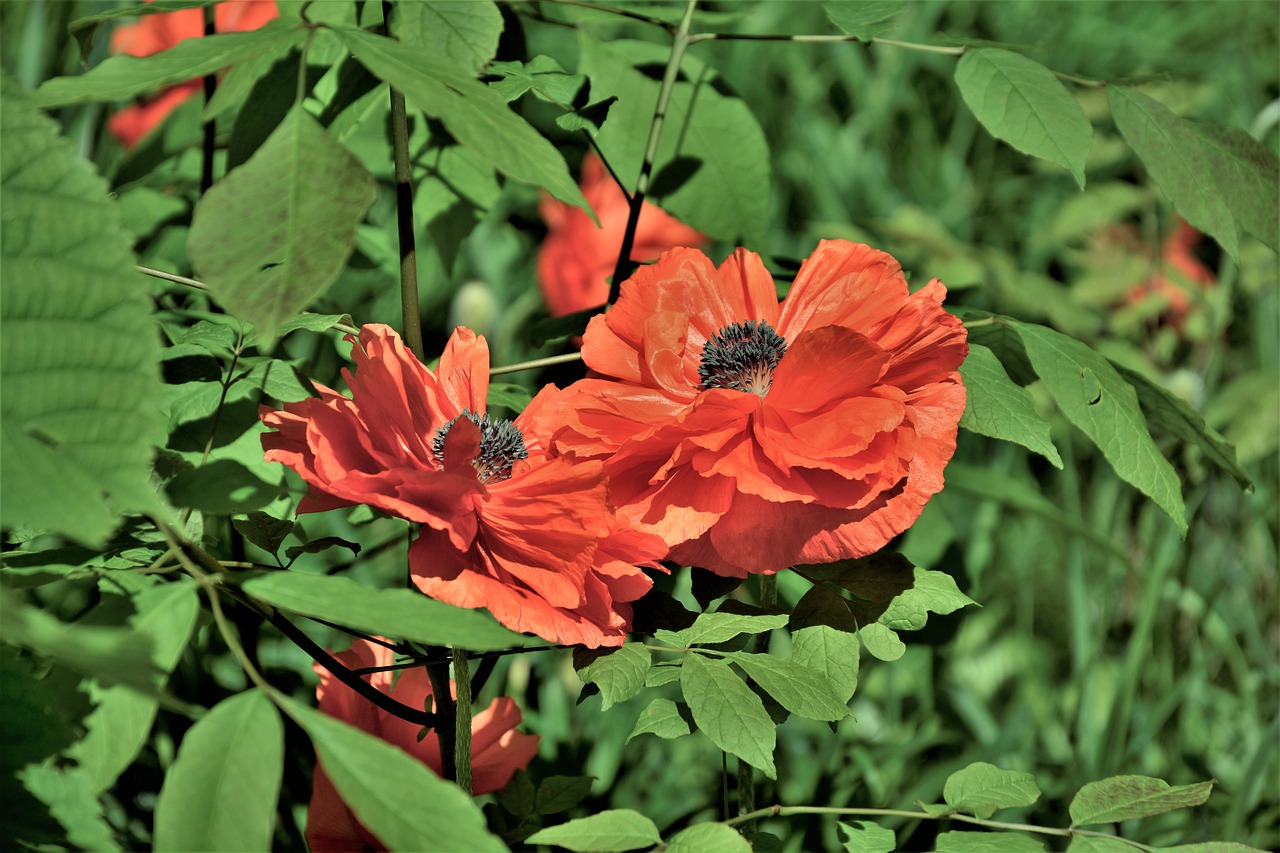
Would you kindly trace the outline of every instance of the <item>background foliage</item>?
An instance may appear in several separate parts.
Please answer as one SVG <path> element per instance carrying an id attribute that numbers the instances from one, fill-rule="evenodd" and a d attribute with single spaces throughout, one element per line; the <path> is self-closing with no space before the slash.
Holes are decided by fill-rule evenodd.
<path id="1" fill-rule="evenodd" d="M 1172 115 L 1246 130 L 1272 154 L 1280 144 L 1279 33 L 1272 3 L 911 3 L 881 24 L 843 20 L 846 31 L 923 44 L 981 46 L 962 57 L 879 44 L 707 40 L 690 45 L 668 119 L 686 135 L 665 137 L 652 197 L 716 240 L 713 257 L 744 243 L 784 274 L 824 236 L 862 240 L 892 253 L 920 281 L 937 275 L 952 289 L 948 305 L 972 324 L 996 313 L 1063 332 L 1091 350 L 1029 324 L 974 325 L 966 378 L 1012 394 L 1001 406 L 1029 418 L 1017 445 L 992 439 L 1001 416 L 971 409 L 943 491 L 897 547 L 914 565 L 943 572 L 982 607 L 933 613 L 862 659 L 850 716 L 836 725 L 794 716 L 777 728 L 776 782 L 766 781 L 759 802 L 890 808 L 964 800 L 951 774 L 977 761 L 1033 775 L 1041 795 L 998 816 L 1057 826 L 1085 784 L 1122 773 L 1158 777 L 1176 786 L 1217 780 L 1206 804 L 1122 825 L 1125 835 L 1156 847 L 1221 838 L 1271 850 L 1280 846 L 1280 621 L 1275 608 L 1280 428 L 1280 294 L 1265 172 L 1219 155 L 1173 173 L 1150 129 Z M 636 175 L 671 37 L 662 27 L 603 11 L 552 4 L 465 4 L 475 29 L 439 44 L 438 4 L 411 4 L 397 29 L 406 55 L 359 34 L 319 31 L 308 48 L 304 108 L 293 107 L 301 36 L 272 27 L 164 68 L 45 82 L 103 62 L 111 20 L 79 42 L 66 25 L 115 5 L 79 1 L 2 4 L 5 210 L 43 189 L 42 159 L 70 205 L 44 194 L 36 236 L 16 235 L 6 212 L 4 350 L 5 673 L 7 762 L 17 768 L 59 752 L 67 758 L 4 779 L 8 833 L 77 848 L 182 846 L 182 827 L 157 808 L 166 780 L 217 776 L 196 763 L 201 727 L 241 725 L 250 733 L 226 762 L 246 772 L 245 802 L 280 801 L 272 835 L 224 843 L 299 849 L 313 750 L 347 748 L 309 708 L 315 681 L 307 654 L 243 608 L 228 608 L 250 654 L 289 703 L 287 721 L 248 687 L 194 583 L 143 572 L 168 546 L 153 526 L 134 517 L 114 533 L 110 510 L 184 514 L 221 559 L 275 563 L 383 587 L 403 577 L 405 530 L 398 521 L 357 511 L 308 517 L 288 528 L 301 483 L 261 460 L 257 403 L 305 397 L 301 376 L 334 386 L 347 349 L 334 323 L 399 322 L 397 242 L 385 79 L 409 99 L 424 332 L 430 354 L 460 322 L 489 337 L 496 365 L 566 351 L 566 336 L 548 338 L 534 276 L 540 187 L 569 202 L 585 122 L 625 182 Z M 523 831 L 610 809 L 637 809 L 666 837 L 721 815 L 721 754 L 711 738 L 655 739 L 679 731 L 675 685 L 617 692 L 584 688 L 567 651 L 503 656 L 482 697 L 513 695 L 543 746 L 528 774 L 486 807 L 496 826 Z M 112 101 L 232 64 L 209 108 L 193 97 L 138 147 L 124 152 L 103 129 Z M 1177 219 L 1169 202 L 1211 239 L 1194 250 L 1217 277 L 1175 322 L 1162 301 L 1127 297 L 1150 274 Z M 701 3 L 694 32 L 839 34 L 820 3 Z M 992 78 L 1044 85 L 1024 56 L 1052 70 L 1135 88 L 1066 86 L 1093 138 L 1064 105 L 1035 133 L 1036 114 L 989 116 Z M 1073 409 L 1060 385 L 1092 350 L 1122 365 L 1144 408 L 1098 379 L 1109 413 Z M 833 849 L 875 829 L 798 814 L 760 822 L 788 850 Z M 269 194 L 294 210 L 301 228 L 257 251 L 227 226 Z M 279 252 L 277 274 L 310 289 L 277 306 L 245 304 L 261 252 Z M 218 177 L 240 164 L 243 181 L 219 181 L 200 210 L 201 111 L 219 118 Z M 502 377 L 501 401 L 515 408 L 545 381 L 570 382 L 581 368 L 572 364 Z M 309 18 L 351 28 L 379 20 L 378 3 L 321 2 Z M 942 849 L 937 822 L 886 817 L 901 849 Z M 141 265 L 205 278 L 214 296 L 132 273 L 128 244 Z M 285 198 L 267 184 L 283 161 L 324 201 Z M 73 291 L 79 275 L 133 296 L 104 309 Z M 1205 437 L 1191 415 L 1144 387 L 1169 389 L 1235 446 L 1235 456 Z M 77 466 L 11 425 L 46 419 Z M 170 507 L 158 505 L 132 452 L 162 446 L 154 468 Z M 85 234 L 82 250 L 39 263 L 63 228 Z M 704 590 L 683 572 L 666 589 L 691 608 Z M 1133 460 L 1144 418 L 1154 422 L 1159 455 Z M 627 4 L 634 13 L 676 22 L 684 5 Z M 784 573 L 781 603 L 795 606 L 810 584 Z M 344 157 L 369 174 L 337 186 L 315 178 L 345 170 Z M 1205 186 L 1257 186 L 1260 198 L 1219 198 Z M 11 282 L 38 273 L 39 298 L 18 300 Z M 53 480 L 83 501 L 51 504 L 40 484 Z M 320 646 L 341 647 L 342 633 L 305 623 Z M 242 328 L 218 307 L 257 317 L 257 329 Z M 149 313 L 164 340 L 132 333 Z M 1226 162 L 1245 172 L 1235 184 L 1212 172 Z M 19 86 L 55 120 L 38 121 Z M 297 21 L 302 4 L 281 0 L 283 17 Z M 1226 141 L 1190 122 L 1178 131 Z M 60 420 L 79 405 L 95 416 Z"/>

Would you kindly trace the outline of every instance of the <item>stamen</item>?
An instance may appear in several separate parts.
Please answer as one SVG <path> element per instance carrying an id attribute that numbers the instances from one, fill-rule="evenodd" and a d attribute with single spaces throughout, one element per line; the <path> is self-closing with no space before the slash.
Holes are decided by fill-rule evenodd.
<path id="1" fill-rule="evenodd" d="M 488 414 L 478 415 L 465 408 L 461 414 L 437 429 L 432 441 L 432 454 L 443 466 L 445 450 L 445 439 L 449 431 L 462 416 L 479 427 L 481 439 L 479 452 L 471 462 L 481 483 L 510 478 L 515 460 L 526 459 L 528 455 L 523 436 L 520 430 L 512 421 L 504 419 L 493 420 Z"/>
<path id="2" fill-rule="evenodd" d="M 702 389 L 722 388 L 757 394 L 762 398 L 767 394 L 771 386 L 774 370 L 787 350 L 787 343 L 765 320 L 731 324 L 721 329 L 704 346 L 699 369 Z"/>

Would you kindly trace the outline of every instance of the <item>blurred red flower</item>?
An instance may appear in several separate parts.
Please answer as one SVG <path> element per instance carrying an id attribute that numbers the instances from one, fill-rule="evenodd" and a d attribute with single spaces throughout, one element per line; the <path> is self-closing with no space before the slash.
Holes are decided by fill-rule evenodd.
<path id="1" fill-rule="evenodd" d="M 455 606 L 488 609 L 504 626 L 561 644 L 620 645 L 631 623 L 631 603 L 649 589 L 651 581 L 639 566 L 656 566 L 667 550 L 659 538 L 631 529 L 615 517 L 602 464 L 552 457 L 530 423 L 553 389 L 544 389 L 514 422 L 490 418 L 485 409 L 489 383 L 487 343 L 468 328 L 455 329 L 433 373 L 421 364 L 389 326 L 365 325 L 353 353 L 355 372 L 343 370 L 352 398 L 319 386 L 319 397 L 287 404 L 282 412 L 263 408 L 263 422 L 279 431 L 262 435 L 266 460 L 282 462 L 297 471 L 310 486 L 297 511 L 313 512 L 362 503 L 423 525 L 408 554 L 413 581 L 427 595 Z"/>
<path id="2" fill-rule="evenodd" d="M 1173 231 L 1162 243 L 1160 260 L 1146 280 L 1135 285 L 1127 296 L 1126 301 L 1131 304 L 1153 297 L 1163 300 L 1167 305 L 1164 318 L 1172 327 L 1179 328 L 1192 308 L 1194 291 L 1216 285 L 1216 276 L 1194 255 L 1194 250 L 1204 236 L 1180 217 Z M 1126 234 L 1138 248 L 1142 248 L 1135 229 L 1130 226 Z"/>
<path id="3" fill-rule="evenodd" d="M 629 215 L 629 202 L 597 156 L 590 154 L 583 160 L 581 190 L 600 220 L 599 228 L 584 210 L 544 195 L 539 211 L 550 230 L 540 249 L 537 267 L 539 284 L 551 315 L 558 316 L 604 305 L 609 293 L 608 278 L 613 272 Z M 705 236 L 646 201 L 642 206 L 631 255 L 638 263 L 655 260 L 662 251 L 678 246 L 700 247 L 706 243 Z"/>
<path id="4" fill-rule="evenodd" d="M 537 752 L 540 737 L 515 731 L 523 716 L 511 698 L 501 697 L 473 717 L 472 754 L 473 791 L 476 796 L 504 788 L 516 771 L 525 768 Z M 317 688 L 318 710 L 395 745 L 440 774 L 442 766 L 437 735 L 433 730 L 419 741 L 420 727 L 382 710 L 333 677 L 323 666 L 313 666 L 321 681 Z M 385 849 L 381 843 L 359 823 L 318 762 L 314 773 L 312 797 L 307 817 L 306 838 L 312 853 Z M 425 668 L 402 669 L 397 680 L 395 671 L 378 672 L 363 676 L 371 685 L 404 704 L 416 708 L 426 708 L 432 689 Z M 375 642 L 356 638 L 348 651 L 334 655 L 349 670 L 392 666 L 395 662 L 392 650 Z"/>
<path id="5" fill-rule="evenodd" d="M 965 391 L 957 370 L 968 351 L 963 324 L 940 307 L 946 290 L 936 279 L 911 295 L 897 261 L 883 252 L 851 242 L 824 240 L 803 265 L 781 307 L 774 282 L 757 255 L 740 248 L 717 269 L 699 250 L 673 249 L 623 283 L 620 299 L 607 313 L 590 320 L 582 353 L 593 374 L 562 391 L 540 414 L 536 429 L 550 433 L 555 450 L 577 459 L 603 459 L 620 517 L 665 538 L 674 560 L 732 576 L 774 572 L 795 564 L 815 564 L 873 553 L 910 525 L 943 483 L 942 470 L 954 452 L 958 421 L 965 408 Z"/>
<path id="6" fill-rule="evenodd" d="M 204 31 L 203 9 L 195 8 L 143 16 L 137 23 L 116 28 L 110 42 L 112 53 L 144 57 L 169 49 L 188 38 L 201 37 Z M 195 79 L 169 87 L 139 103 L 120 110 L 111 117 L 108 124 L 110 130 L 126 149 L 134 145 L 184 101 L 201 90 L 201 80 Z M 216 30 L 221 33 L 254 30 L 278 16 L 275 0 L 236 0 L 217 4 L 214 9 Z"/>

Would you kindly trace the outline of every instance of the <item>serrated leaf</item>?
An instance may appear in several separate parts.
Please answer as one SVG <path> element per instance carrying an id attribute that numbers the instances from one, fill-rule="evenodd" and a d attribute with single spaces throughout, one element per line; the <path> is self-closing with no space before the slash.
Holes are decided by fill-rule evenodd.
<path id="1" fill-rule="evenodd" d="M 895 27 L 896 23 L 888 19 L 906 9 L 905 4 L 900 2 L 881 2 L 881 0 L 835 0 L 823 4 L 823 8 L 831 22 L 844 32 L 866 42 L 878 35 Z"/>
<path id="2" fill-rule="evenodd" d="M 393 40 L 352 29 L 336 31 L 359 61 L 375 75 L 402 91 L 409 102 L 429 115 L 440 120 L 459 143 L 471 149 L 499 171 L 514 179 L 542 187 L 560 200 L 589 209 L 563 158 L 550 142 L 507 106 L 501 95 L 437 58 L 425 55 Z"/>
<path id="3" fill-rule="evenodd" d="M 253 324 L 262 346 L 274 344 L 283 323 L 303 309 L 341 273 L 355 244 L 357 227 L 378 193 L 375 182 L 362 165 L 299 106 L 295 107 L 251 158 L 214 185 L 196 205 L 187 247 L 197 272 L 224 309 Z"/>
<path id="4" fill-rule="evenodd" d="M 279 486 L 264 482 L 239 463 L 229 459 L 213 460 L 203 466 L 180 473 L 166 484 L 167 494 L 175 506 L 188 507 L 217 515 L 247 512 L 269 504 L 281 495 Z"/>
<path id="5" fill-rule="evenodd" d="M 1124 775 L 1088 783 L 1080 789 L 1070 804 L 1069 811 L 1074 826 L 1117 822 L 1156 815 L 1169 811 L 1204 804 L 1214 786 L 1212 781 L 1174 787 L 1157 778 L 1133 775 Z"/>
<path id="6" fill-rule="evenodd" d="M 956 65 L 955 79 L 965 103 L 989 132 L 1024 153 L 1050 160 L 1068 169 L 1082 189 L 1085 185 L 1085 164 L 1092 142 L 1092 127 L 1080 106 L 1050 70 L 1021 54 L 995 48 L 979 48 L 966 52 Z"/>
<path id="7" fill-rule="evenodd" d="M 152 402 L 163 392 L 158 368 L 160 358 L 145 281 L 135 273 L 130 238 L 122 226 L 118 206 L 108 200 L 108 185 L 75 155 L 71 143 L 58 137 L 55 124 L 32 105 L 30 96 L 5 78 L 0 99 L 0 187 L 4 200 L 4 226 L 0 234 L 0 318 L 5 332 L 0 342 L 0 380 L 5 390 L 0 402 L 0 511 L 5 529 L 26 526 L 58 533 L 89 545 L 103 544 L 123 511 L 158 511 L 162 508 L 149 481 L 153 446 L 165 441 L 164 419 Z"/>
<path id="8" fill-rule="evenodd" d="M 495 54 L 503 27 L 502 16 L 493 0 L 420 0 L 398 6 L 392 17 L 395 34 L 406 44 L 430 56 L 441 58 L 473 75 L 479 74 Z"/>
<path id="9" fill-rule="evenodd" d="M 950 775 L 946 781 L 943 793 L 945 801 L 956 809 L 969 812 L 982 819 L 990 818 L 995 811 L 1003 808 L 1029 806 L 1037 801 L 1041 793 L 1032 774 L 1019 771 L 1007 771 L 985 762 L 976 762 Z"/>
<path id="10" fill-rule="evenodd" d="M 688 827 L 675 834 L 666 842 L 665 849 L 666 853 L 705 853 L 712 850 L 718 853 L 752 853 L 752 846 L 741 834 L 725 823 L 713 822 L 703 822 Z"/>
<path id="11" fill-rule="evenodd" d="M 690 628 L 674 633 L 681 645 L 690 646 L 696 644 L 715 644 L 725 642 L 741 634 L 758 634 L 785 626 L 789 620 L 789 616 L 785 614 L 749 615 L 716 612 L 700 614 Z"/>
<path id="12" fill-rule="evenodd" d="M 770 655 L 739 652 L 728 655 L 727 659 L 738 665 L 763 689 L 787 710 L 805 718 L 824 721 L 837 720 L 849 715 L 849 711 L 834 685 L 827 680 L 826 674 L 794 661 L 786 661 Z"/>
<path id="13" fill-rule="evenodd" d="M 622 646 L 603 652 L 594 652 L 590 663 L 578 668 L 578 676 L 586 683 L 593 683 L 599 687 L 602 699 L 601 711 L 606 710 L 613 705 L 636 696 L 644 686 L 646 676 L 651 664 L 650 651 L 641 643 L 626 643 Z"/>
<path id="14" fill-rule="evenodd" d="M 900 659 L 905 652 L 906 647 L 895 631 L 880 623 L 876 622 L 861 627 L 858 633 L 862 646 L 872 655 L 882 661 L 890 662 Z"/>
<path id="15" fill-rule="evenodd" d="M 681 688 L 697 726 L 716 746 L 764 772 L 769 779 L 776 779 L 773 751 L 776 744 L 775 727 L 760 698 L 721 660 L 709 660 L 698 654 L 688 654 L 681 669 Z"/>
<path id="16" fill-rule="evenodd" d="M 1204 138 L 1187 123 L 1157 101 L 1134 89 L 1120 86 L 1107 86 L 1108 100 L 1118 129 L 1174 208 L 1195 228 L 1214 237 L 1235 259 L 1239 257 L 1236 222 L 1219 186 Z"/>
<path id="17" fill-rule="evenodd" d="M 1275 191 L 1280 182 L 1280 160 L 1274 152 L 1239 128 L 1208 123 L 1190 122 L 1205 147 L 1217 186 L 1238 224 L 1275 251 L 1280 251 L 1280 195 Z"/>
<path id="18" fill-rule="evenodd" d="M 845 837 L 844 848 L 848 853 L 891 853 L 897 848 L 896 837 L 893 831 L 870 821 L 853 821 L 837 823 Z"/>
<path id="19" fill-rule="evenodd" d="M 506 851 L 506 846 L 487 830 L 484 815 L 469 795 L 435 774 L 428 766 L 387 742 L 283 696 L 278 699 L 283 710 L 305 730 L 315 746 L 319 761 L 340 795 L 362 825 L 375 835 L 388 849 L 452 853 Z"/>
<path id="20" fill-rule="evenodd" d="M 41 85 L 34 94 L 35 104 L 44 108 L 96 101 L 120 101 L 218 71 L 279 47 L 281 43 L 291 44 L 299 41 L 303 34 L 297 30 L 277 25 L 246 32 L 219 34 L 201 38 L 185 39 L 170 49 L 145 57 L 114 55 L 84 74 L 54 78 Z"/>
<path id="21" fill-rule="evenodd" d="M 941 833 L 937 836 L 935 849 L 936 853 L 1042 853 L 1045 849 L 1043 842 L 1032 836 L 1010 832 L 949 831 Z"/>
<path id="22" fill-rule="evenodd" d="M 824 674 L 830 689 L 843 703 L 847 703 L 856 690 L 858 680 L 860 656 L 860 644 L 857 635 L 825 625 L 814 625 L 795 631 L 792 635 L 794 661 Z"/>
<path id="23" fill-rule="evenodd" d="M 678 681 L 680 676 L 680 666 L 668 664 L 666 665 L 656 665 L 652 666 L 646 676 L 646 687 L 658 687 Z"/>
<path id="24" fill-rule="evenodd" d="M 1011 325 L 1024 345 L 1028 359 L 1067 418 L 1093 440 L 1119 476 L 1152 498 L 1174 521 L 1181 533 L 1185 534 L 1187 529 L 1186 515 L 1177 474 L 1155 445 L 1138 404 L 1135 389 L 1121 377 L 1106 358 L 1079 341 L 1043 326 L 1013 321 Z"/>
<path id="25" fill-rule="evenodd" d="M 298 571 L 280 571 L 254 577 L 242 584 L 246 593 L 283 610 L 318 618 L 363 631 L 433 645 L 458 645 L 473 651 L 494 651 L 527 645 L 529 638 L 505 629 L 486 613 L 449 606 L 407 589 L 375 589 L 342 577 L 306 574 Z"/>
<path id="26" fill-rule="evenodd" d="M 589 776 L 567 776 L 557 775 L 543 779 L 537 789 L 534 810 L 537 814 L 548 815 L 563 812 L 573 807 L 590 795 L 594 778 Z"/>
<path id="27" fill-rule="evenodd" d="M 65 829 L 68 841 L 73 849 L 101 851 L 117 851 L 121 849 L 115 839 L 110 826 L 105 818 L 102 804 L 83 773 L 74 768 L 58 768 L 49 763 L 38 765 L 28 765 L 19 775 L 25 788 L 48 807 L 50 813 Z"/>
<path id="28" fill-rule="evenodd" d="M 664 739 L 676 739 L 691 733 L 691 727 L 677 704 L 671 700 L 663 698 L 656 698 L 641 713 L 627 740 L 628 742 L 639 735 L 649 733 Z M 678 669 L 675 674 L 678 678 Z"/>
<path id="29" fill-rule="evenodd" d="M 919 630 L 925 626 L 928 612 L 944 615 L 949 614 L 962 607 L 975 604 L 973 600 L 959 591 L 954 578 L 942 572 L 918 568 L 914 569 L 915 582 L 912 586 L 894 598 L 880 618 L 880 623 L 894 630 Z"/>
<path id="30" fill-rule="evenodd" d="M 991 350 L 978 344 L 970 344 L 968 356 L 960 368 L 966 390 L 966 409 L 960 420 L 961 427 L 986 436 L 1016 443 L 1043 456 L 1059 469 L 1063 467 L 1062 460 L 1051 439 L 1048 422 L 1038 415 L 1030 394 L 1011 380 Z"/>
<path id="31" fill-rule="evenodd" d="M 615 809 L 604 811 L 586 818 L 576 819 L 560 825 L 542 829 L 525 839 L 529 844 L 544 844 L 562 847 L 575 851 L 600 851 L 604 853 L 633 850 L 652 846 L 662 842 L 656 826 L 650 819 L 635 811 L 627 809 Z"/>
<path id="32" fill-rule="evenodd" d="M 284 761 L 284 727 L 277 712 L 264 693 L 256 689 L 224 699 L 186 733 L 155 803 L 155 850 L 270 850 Z"/>

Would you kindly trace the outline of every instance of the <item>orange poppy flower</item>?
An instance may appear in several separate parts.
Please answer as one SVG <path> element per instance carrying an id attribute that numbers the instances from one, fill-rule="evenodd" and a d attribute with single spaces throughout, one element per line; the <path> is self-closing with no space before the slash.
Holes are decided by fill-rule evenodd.
<path id="1" fill-rule="evenodd" d="M 1173 232 L 1162 242 L 1160 262 L 1148 279 L 1134 286 L 1127 295 L 1126 302 L 1133 304 L 1153 296 L 1167 303 L 1165 319 L 1174 328 L 1180 328 L 1193 307 L 1193 295 L 1196 289 L 1205 289 L 1216 284 L 1216 276 L 1195 255 L 1193 250 L 1202 240 L 1202 234 L 1179 217 Z M 1126 234 L 1137 251 L 1151 252 L 1138 241 L 1136 230 L 1130 227 Z"/>
<path id="2" fill-rule="evenodd" d="M 201 37 L 204 33 L 203 12 L 199 7 L 143 16 L 137 23 L 117 28 L 111 37 L 111 53 L 143 57 L 168 50 L 187 38 Z M 109 119 L 108 128 L 126 149 L 132 147 L 182 103 L 201 89 L 202 83 L 197 79 L 172 86 L 139 103 L 118 111 Z M 237 0 L 217 4 L 214 9 L 216 29 L 219 33 L 255 30 L 278 16 L 275 0 Z"/>
<path id="3" fill-rule="evenodd" d="M 494 792 L 505 786 L 517 770 L 525 769 L 537 752 L 540 737 L 515 731 L 523 716 L 511 698 L 501 697 L 472 718 L 472 758 L 473 792 L 477 795 Z M 321 681 L 317 688 L 318 710 L 395 745 L 440 774 L 442 767 L 438 738 L 434 730 L 419 741 L 420 726 L 394 716 L 369 702 L 317 664 L 313 666 Z M 306 838 L 312 853 L 385 849 L 375 836 L 362 826 L 342 799 L 318 761 L 314 774 L 312 796 L 307 816 Z M 425 708 L 433 690 L 424 668 L 412 668 L 401 671 L 397 679 L 394 671 L 375 672 L 363 677 L 373 686 L 411 708 Z M 383 645 L 357 638 L 348 651 L 333 655 L 351 670 L 394 665 L 394 652 Z"/>
<path id="4" fill-rule="evenodd" d="M 433 373 L 416 360 L 390 326 L 365 325 L 353 353 L 355 372 L 343 370 L 352 398 L 320 386 L 319 397 L 287 404 L 284 411 L 263 409 L 263 422 L 279 431 L 262 436 L 267 460 L 281 462 L 296 470 L 311 487 L 297 511 L 313 512 L 362 503 L 423 525 L 408 554 L 413 582 L 427 595 L 458 607 L 487 608 L 504 626 L 555 642 L 590 646 L 621 645 L 631 622 L 630 602 L 643 595 L 652 583 L 639 566 L 656 566 L 667 550 L 659 538 L 632 530 L 615 517 L 602 464 L 552 457 L 529 424 L 549 396 L 546 388 L 514 422 L 490 418 L 485 409 L 489 380 L 487 343 L 468 328 L 455 329 Z"/>
<path id="5" fill-rule="evenodd" d="M 957 369 L 968 352 L 963 324 L 940 307 L 946 290 L 936 279 L 911 295 L 897 261 L 881 251 L 845 241 L 824 241 L 803 264 L 786 300 L 779 305 L 773 280 L 757 255 L 740 248 L 717 269 L 699 250 L 673 249 L 623 283 L 619 301 L 606 313 L 590 320 L 582 354 L 593 374 L 562 391 L 540 414 L 534 428 L 550 433 L 554 450 L 576 459 L 603 459 L 620 517 L 665 539 L 675 560 L 730 576 L 775 572 L 791 565 L 821 563 L 873 553 L 910 525 L 943 483 L 942 470 L 952 455 L 966 395 Z"/>
<path id="6" fill-rule="evenodd" d="M 601 221 L 598 227 L 584 210 L 544 195 L 539 210 L 550 231 L 540 249 L 537 266 L 538 281 L 551 315 L 558 316 L 604 305 L 609 295 L 608 278 L 613 272 L 629 215 L 629 202 L 598 157 L 592 154 L 583 159 L 581 190 Z M 655 260 L 662 251 L 678 246 L 700 247 L 706 243 L 705 236 L 646 201 L 642 206 L 631 255 L 637 262 Z"/>

